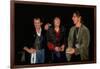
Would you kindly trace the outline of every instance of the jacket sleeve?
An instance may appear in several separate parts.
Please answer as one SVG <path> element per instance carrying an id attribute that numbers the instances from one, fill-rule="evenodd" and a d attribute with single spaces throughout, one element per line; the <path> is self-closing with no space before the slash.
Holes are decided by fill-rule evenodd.
<path id="1" fill-rule="evenodd" d="M 54 40 L 53 36 L 54 38 L 52 31 L 53 33 L 52 28 L 51 28 L 46 32 L 47 40 L 47 46 L 49 50 L 53 50 L 54 49 L 54 45 L 53 42 L 54 44 Z"/>
<path id="2" fill-rule="evenodd" d="M 71 28 L 68 36 L 68 47 L 73 47 L 73 39 L 72 41 L 73 36 L 72 38 L 73 32 L 73 28 Z"/>
<path id="3" fill-rule="evenodd" d="M 88 29 L 85 29 L 82 34 L 83 35 L 82 38 L 82 42 L 80 46 L 79 53 L 80 51 L 81 60 L 87 60 L 88 58 L 88 49 L 90 38 L 90 34 Z"/>
<path id="4" fill-rule="evenodd" d="M 70 30 L 68 37 L 68 48 L 73 46 L 72 33 L 73 35 L 73 26 Z M 71 55 L 67 53 L 66 52 L 67 61 L 70 61 L 71 59 Z M 66 47 L 66 49 L 67 49 L 67 48 Z"/>

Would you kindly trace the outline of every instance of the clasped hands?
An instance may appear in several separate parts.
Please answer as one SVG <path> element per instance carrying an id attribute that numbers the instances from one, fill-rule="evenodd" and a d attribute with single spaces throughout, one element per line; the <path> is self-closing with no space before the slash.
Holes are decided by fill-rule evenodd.
<path id="1" fill-rule="evenodd" d="M 33 48 L 29 48 L 25 47 L 23 49 L 27 52 L 31 54 L 31 53 L 35 53 L 36 51 L 37 50 Z"/>
<path id="2" fill-rule="evenodd" d="M 66 49 L 66 53 L 69 54 L 74 54 L 75 52 L 75 48 L 70 47 Z"/>
<path id="3" fill-rule="evenodd" d="M 65 46 L 63 45 L 60 47 L 57 46 L 53 49 L 57 52 L 59 52 L 62 51 L 60 52 L 64 51 Z"/>

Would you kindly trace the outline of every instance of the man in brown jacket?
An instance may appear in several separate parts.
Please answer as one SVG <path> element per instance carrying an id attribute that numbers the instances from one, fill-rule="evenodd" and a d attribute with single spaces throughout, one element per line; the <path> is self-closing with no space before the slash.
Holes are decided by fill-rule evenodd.
<path id="1" fill-rule="evenodd" d="M 66 56 L 68 61 L 75 61 L 88 60 L 88 49 L 89 51 L 88 46 L 89 48 L 90 34 L 88 28 L 84 25 L 82 24 L 81 20 L 81 16 L 79 12 L 77 11 L 73 13 L 73 15 L 72 19 L 75 26 L 73 26 L 70 30 L 68 38 L 68 48 L 66 50 Z"/>

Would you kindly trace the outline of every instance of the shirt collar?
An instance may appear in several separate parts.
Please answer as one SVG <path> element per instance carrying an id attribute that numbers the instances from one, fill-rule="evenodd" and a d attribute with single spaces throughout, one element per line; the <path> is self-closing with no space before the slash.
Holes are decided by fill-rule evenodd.
<path id="1" fill-rule="evenodd" d="M 42 29 L 40 28 L 39 32 L 36 32 L 38 36 L 41 36 L 41 33 Z"/>

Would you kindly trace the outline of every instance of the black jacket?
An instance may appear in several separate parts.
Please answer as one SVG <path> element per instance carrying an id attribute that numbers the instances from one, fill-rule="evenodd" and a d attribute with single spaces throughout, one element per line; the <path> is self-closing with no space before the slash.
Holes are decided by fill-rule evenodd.
<path id="1" fill-rule="evenodd" d="M 50 27 L 48 31 L 47 32 L 47 41 L 53 43 L 55 46 L 56 42 L 56 34 L 53 27 L 51 29 Z M 59 43 L 60 41 L 60 47 L 63 43 L 64 45 L 66 41 L 66 35 L 65 37 L 66 31 L 64 27 L 61 27 L 60 30 L 60 38 Z"/>
<path id="2" fill-rule="evenodd" d="M 24 47 L 25 46 L 29 48 L 35 48 L 34 43 L 37 35 L 35 30 L 33 30 L 32 34 L 28 37 L 30 37 L 29 41 L 27 41 L 24 43 Z M 45 33 L 45 30 L 42 29 L 41 31 L 40 42 L 41 47 L 40 45 L 41 49 L 45 49 L 46 50 L 47 45 L 47 41 Z M 30 64 L 30 61 L 31 55 L 25 51 L 25 62 L 23 63 Z"/>
<path id="3" fill-rule="evenodd" d="M 29 41 L 25 41 L 24 46 L 28 47 L 29 48 L 35 48 L 34 44 L 37 34 L 35 30 L 33 30 L 32 34 L 28 37 L 30 37 Z M 44 31 L 42 28 L 41 33 L 40 40 L 40 44 L 42 46 L 40 46 L 42 50 L 44 48 L 45 49 L 47 45 L 47 41 L 45 33 L 45 29 Z"/>

